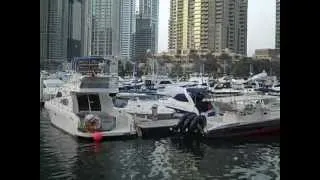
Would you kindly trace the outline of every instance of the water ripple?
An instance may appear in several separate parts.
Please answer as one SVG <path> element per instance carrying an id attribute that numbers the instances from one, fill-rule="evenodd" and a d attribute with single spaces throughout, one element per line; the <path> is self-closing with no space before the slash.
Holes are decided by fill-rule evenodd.
<path id="1" fill-rule="evenodd" d="M 70 136 L 51 126 L 47 114 L 44 110 L 40 115 L 40 175 L 41 179 L 81 179 L 85 180 L 94 179 L 123 179 L 127 180 L 156 179 L 220 179 L 280 179 L 280 143 L 255 143 L 235 145 L 201 143 L 197 142 L 185 142 L 174 139 L 146 140 L 141 139 L 122 141 L 107 141 L 100 144 L 79 142 Z"/>

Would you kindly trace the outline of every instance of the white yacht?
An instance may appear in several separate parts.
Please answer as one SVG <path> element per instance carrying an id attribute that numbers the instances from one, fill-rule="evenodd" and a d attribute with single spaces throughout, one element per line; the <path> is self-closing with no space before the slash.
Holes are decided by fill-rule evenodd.
<path id="1" fill-rule="evenodd" d="M 205 89 L 195 88 L 171 88 L 169 92 L 168 88 L 167 91 L 162 93 L 172 97 L 162 102 L 163 105 L 176 111 L 175 113 L 180 115 L 180 120 L 178 118 L 160 121 L 142 121 L 138 122 L 138 126 L 142 129 L 142 133 L 149 134 L 156 129 L 167 129 L 172 129 L 172 132 L 177 132 L 181 134 L 187 134 L 192 131 L 202 131 L 204 136 L 209 138 L 233 136 L 244 136 L 247 134 L 255 134 L 259 135 L 271 133 L 278 133 L 280 130 L 280 100 L 276 103 L 275 97 L 267 96 L 269 97 L 258 96 L 249 100 L 248 97 L 237 98 L 237 100 L 232 100 L 231 98 L 215 102 L 208 101 L 205 97 L 207 92 Z M 278 108 L 270 107 L 273 105 L 277 106 Z M 224 103 L 228 106 L 223 106 Z"/>
<path id="2" fill-rule="evenodd" d="M 117 108 L 125 111 L 135 116 L 135 117 L 139 117 L 147 119 L 153 119 L 153 116 L 157 116 L 157 120 L 160 120 L 173 118 L 175 112 L 173 109 L 169 108 L 162 104 L 163 101 L 166 101 L 167 97 L 161 95 L 155 94 L 132 93 L 131 93 L 117 93 L 117 98 L 114 103 Z"/>
<path id="3" fill-rule="evenodd" d="M 268 136 L 275 136 L 279 135 L 280 129 L 280 100 L 274 101 L 278 99 L 273 98 L 272 102 L 264 103 L 269 100 L 267 100 L 262 97 L 248 101 L 247 99 L 238 100 L 235 106 L 229 104 L 223 107 L 221 103 L 214 103 L 214 111 L 210 117 L 204 110 L 206 110 L 206 104 L 196 104 L 196 108 L 193 112 L 190 105 L 189 113 L 183 116 L 173 129 L 173 132 L 177 133 L 183 136 L 195 135 L 200 133 L 203 137 L 211 139 L 237 137 L 244 138 Z M 203 98 L 195 97 L 193 101 L 196 102 Z M 197 96 L 202 95 L 198 94 Z"/>
<path id="4" fill-rule="evenodd" d="M 134 121 L 131 115 L 122 111 L 115 109 L 113 105 L 113 98 L 118 91 L 118 76 L 97 71 L 97 69 L 93 62 L 98 61 L 106 61 L 104 64 L 111 68 L 110 61 L 102 58 L 95 57 L 91 58 L 85 57 L 87 58 L 80 58 L 75 60 L 79 70 L 82 69 L 82 73 L 81 78 L 76 78 L 64 89 L 69 93 L 61 97 L 55 98 L 45 103 L 45 108 L 48 112 L 52 124 L 58 128 L 76 137 L 87 138 L 92 138 L 97 131 L 103 138 L 108 137 L 114 137 L 135 135 L 136 133 L 134 126 Z M 83 69 L 88 70 L 83 74 Z M 108 72 L 111 71 L 104 67 Z"/>
<path id="5" fill-rule="evenodd" d="M 243 79 L 234 79 L 233 77 L 227 76 L 217 79 L 217 80 L 214 84 L 209 86 L 209 90 L 218 97 L 233 96 L 243 95 L 247 95 L 251 94 L 252 95 L 256 95 L 257 93 L 255 90 L 259 88 L 259 85 L 257 81 L 266 77 L 267 77 L 267 73 L 264 71 L 249 78 L 245 80 Z"/>
<path id="6" fill-rule="evenodd" d="M 44 79 L 42 83 L 42 88 L 43 98 L 42 96 L 43 101 L 46 101 L 56 97 L 62 95 L 60 91 L 63 86 L 65 83 L 65 82 L 59 79 Z"/>
<path id="7" fill-rule="evenodd" d="M 172 80 L 172 79 L 165 75 L 146 75 L 141 77 L 142 81 L 143 81 L 146 88 L 152 88 L 156 89 L 163 88 L 167 86 L 173 85 L 175 83 Z"/>

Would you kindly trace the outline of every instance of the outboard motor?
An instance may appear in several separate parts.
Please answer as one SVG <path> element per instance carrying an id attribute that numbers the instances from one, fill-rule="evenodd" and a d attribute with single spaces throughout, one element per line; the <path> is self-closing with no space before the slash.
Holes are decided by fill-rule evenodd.
<path id="1" fill-rule="evenodd" d="M 200 115 L 196 114 L 197 113 L 191 112 L 187 113 L 181 117 L 179 122 L 178 123 L 173 129 L 174 133 L 178 135 L 185 136 L 193 136 L 191 137 L 198 136 L 204 136 L 205 131 L 204 130 L 207 124 L 207 121 L 206 116 L 200 114 L 206 112 L 207 112 L 213 108 L 211 103 L 209 102 L 204 102 L 202 101 L 205 97 L 206 90 L 197 88 L 189 88 L 187 90 L 193 101 Z"/>
<path id="2" fill-rule="evenodd" d="M 57 98 L 62 97 L 62 93 L 60 92 L 61 91 L 57 92 L 56 96 Z"/>
<path id="3" fill-rule="evenodd" d="M 185 136 L 203 136 L 204 134 L 204 129 L 206 125 L 206 117 L 202 115 L 199 115 L 199 116 L 194 113 L 188 113 L 186 114 L 180 118 L 180 120 L 176 126 L 174 128 L 174 132 L 180 135 Z"/>

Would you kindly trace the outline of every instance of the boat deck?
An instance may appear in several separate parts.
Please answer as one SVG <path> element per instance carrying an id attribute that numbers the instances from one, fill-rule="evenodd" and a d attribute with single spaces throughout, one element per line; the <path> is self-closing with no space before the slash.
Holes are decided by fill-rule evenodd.
<path id="1" fill-rule="evenodd" d="M 261 127 L 268 127 L 276 123 L 275 127 L 277 127 L 277 123 L 279 123 L 280 119 L 280 111 L 270 111 L 266 114 L 260 112 L 256 112 L 256 114 L 246 116 L 242 116 L 238 114 L 230 112 L 218 117 L 211 117 L 207 119 L 208 126 L 205 131 L 210 131 L 210 136 L 216 133 L 220 136 L 225 136 L 224 129 L 228 130 L 239 129 L 243 129 L 251 127 L 253 129 Z M 164 136 L 168 136 L 172 133 L 170 128 L 178 124 L 179 120 L 178 118 L 165 120 L 155 120 L 140 118 L 136 117 L 135 122 L 137 132 L 138 136 L 149 137 L 156 136 L 160 136 L 160 134 Z"/>

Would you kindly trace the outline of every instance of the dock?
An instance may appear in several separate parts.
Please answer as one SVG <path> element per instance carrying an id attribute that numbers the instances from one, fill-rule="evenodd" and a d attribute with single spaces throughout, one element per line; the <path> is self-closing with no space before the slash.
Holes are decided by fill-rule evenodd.
<path id="1" fill-rule="evenodd" d="M 171 132 L 170 128 L 174 127 L 179 121 L 179 119 L 173 119 L 159 120 L 155 120 L 147 119 L 136 117 L 135 122 L 135 124 L 138 136 L 143 137 L 163 137 L 168 136 L 172 133 Z"/>

